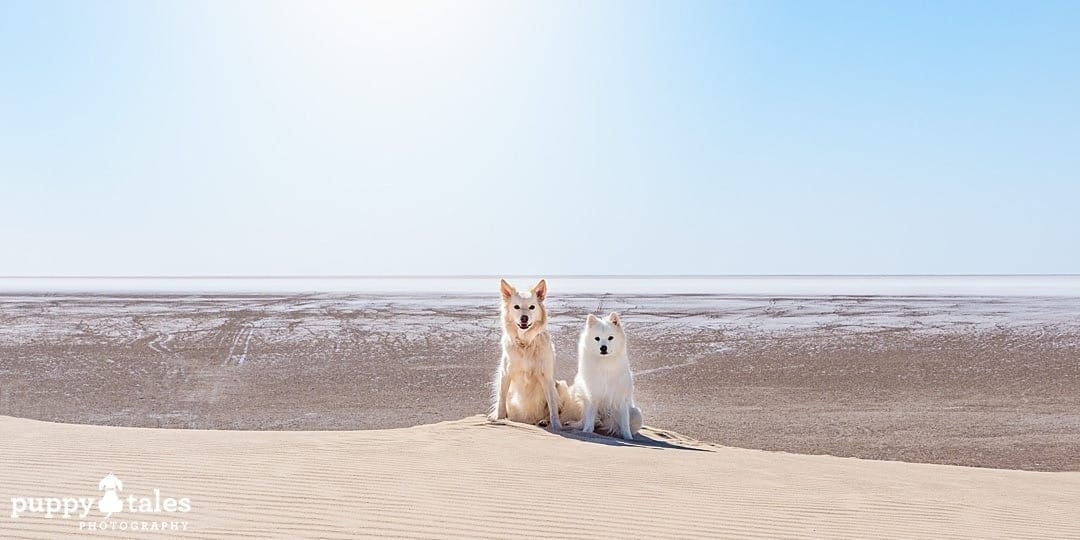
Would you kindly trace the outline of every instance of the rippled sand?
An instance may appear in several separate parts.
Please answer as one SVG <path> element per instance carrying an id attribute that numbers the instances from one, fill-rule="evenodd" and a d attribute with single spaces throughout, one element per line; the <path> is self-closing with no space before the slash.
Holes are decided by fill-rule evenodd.
<path id="1" fill-rule="evenodd" d="M 6 538 L 122 537 L 227 538 L 679 538 L 1074 538 L 1080 535 L 1080 473 L 997 470 L 773 453 L 705 444 L 665 430 L 646 428 L 633 443 L 597 436 L 553 434 L 533 426 L 492 422 L 476 416 L 445 423 L 392 430 L 303 432 L 170 430 L 53 424 L 1 416 L 0 508 L 9 513 L 8 498 L 43 496 L 98 497 L 98 481 L 110 471 L 123 482 L 122 496 L 152 499 L 157 488 L 161 497 L 188 498 L 190 512 L 135 513 L 125 510 L 106 518 L 94 507 L 85 517 L 24 513 L 15 520 L 0 514 L 0 535 Z M 150 533 L 110 527 L 152 527 L 154 523 L 177 524 L 176 532 Z M 105 532 L 86 532 L 89 526 L 105 528 Z"/>

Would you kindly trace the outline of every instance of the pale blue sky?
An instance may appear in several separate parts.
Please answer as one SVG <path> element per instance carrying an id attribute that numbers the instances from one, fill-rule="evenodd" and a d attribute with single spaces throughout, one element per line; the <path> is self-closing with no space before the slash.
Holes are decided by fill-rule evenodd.
<path id="1" fill-rule="evenodd" d="M 0 2 L 0 229 L 5 239 L 0 275 L 295 274 L 523 274 L 1080 273 L 1080 2 L 514 2 L 468 3 L 7 1 Z"/>

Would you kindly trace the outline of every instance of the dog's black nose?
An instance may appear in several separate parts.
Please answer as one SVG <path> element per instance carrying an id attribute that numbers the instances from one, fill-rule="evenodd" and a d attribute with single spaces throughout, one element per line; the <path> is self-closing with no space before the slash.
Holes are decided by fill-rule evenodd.
<path id="1" fill-rule="evenodd" d="M 606 354 L 608 349 L 607 345 L 601 345 L 600 347 L 600 351 L 602 354 Z"/>
<path id="2" fill-rule="evenodd" d="M 528 316 L 526 315 L 522 315 L 520 318 L 521 322 L 523 322 L 523 323 L 528 321 Z"/>

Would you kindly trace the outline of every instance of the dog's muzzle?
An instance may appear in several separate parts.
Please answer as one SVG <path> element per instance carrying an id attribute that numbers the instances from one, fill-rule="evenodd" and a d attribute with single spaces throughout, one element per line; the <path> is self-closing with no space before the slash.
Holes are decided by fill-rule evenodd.
<path id="1" fill-rule="evenodd" d="M 527 316 L 523 315 L 520 319 L 518 326 L 521 329 L 528 329 L 531 325 L 528 320 Z"/>

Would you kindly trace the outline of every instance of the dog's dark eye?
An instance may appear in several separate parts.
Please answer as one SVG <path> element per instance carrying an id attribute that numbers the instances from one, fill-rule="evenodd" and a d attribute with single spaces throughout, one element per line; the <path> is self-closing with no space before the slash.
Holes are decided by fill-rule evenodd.
<path id="1" fill-rule="evenodd" d="M 530 305 L 529 308 L 530 310 L 534 310 L 535 306 L 536 305 Z"/>
<path id="2" fill-rule="evenodd" d="M 596 341 L 600 341 L 600 336 L 599 338 L 598 336 L 594 338 Z"/>
<path id="3" fill-rule="evenodd" d="M 613 340 L 613 336 L 609 336 L 608 338 L 609 342 L 611 340 Z"/>
<path id="4" fill-rule="evenodd" d="M 515 305 L 513 306 L 515 310 L 520 310 L 520 306 L 519 305 Z"/>

